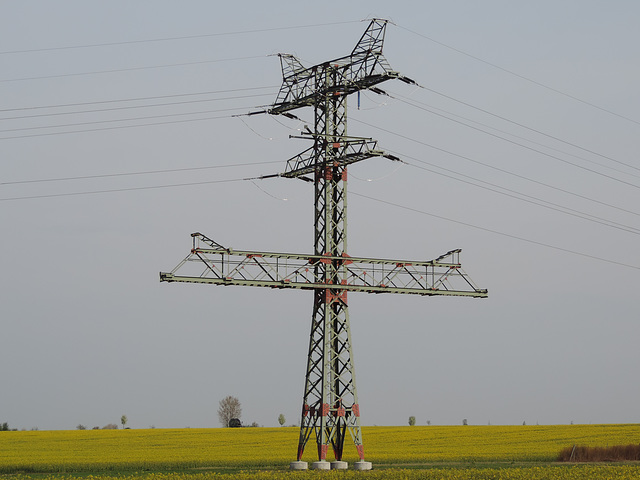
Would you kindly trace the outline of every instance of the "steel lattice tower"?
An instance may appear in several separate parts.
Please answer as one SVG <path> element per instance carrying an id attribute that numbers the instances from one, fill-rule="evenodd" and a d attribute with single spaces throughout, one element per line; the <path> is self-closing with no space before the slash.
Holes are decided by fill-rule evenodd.
<path id="1" fill-rule="evenodd" d="M 378 91 L 376 84 L 395 78 L 410 83 L 414 82 L 392 70 L 381 52 L 387 21 L 373 19 L 351 55 L 306 68 L 292 55 L 280 54 L 284 80 L 275 103 L 265 113 L 295 117 L 288 111 L 309 106 L 314 110 L 314 129 L 301 136 L 313 142 L 313 146 L 288 161 L 283 177 L 304 179 L 314 184 L 314 255 L 304 255 L 250 251 L 236 251 L 223 247 L 200 233 L 193 234 L 193 251 L 170 273 L 160 273 L 161 281 L 308 289 L 313 291 L 314 299 L 297 457 L 299 464 L 311 435 L 315 434 L 319 461 L 313 466 L 324 469 L 329 446 L 333 449 L 337 468 L 345 468 L 342 461 L 345 439 L 349 434 L 355 445 L 362 465 L 366 465 L 363 446 L 349 320 L 347 291 L 487 297 L 487 290 L 477 288 L 462 270 L 459 261 L 460 250 L 453 250 L 433 260 L 417 262 L 350 257 L 347 253 L 347 165 L 376 156 L 398 159 L 378 149 L 373 139 L 347 136 L 347 95 L 363 89 Z M 189 275 L 176 275 L 178 270 L 186 270 L 195 265 L 200 267 Z"/>

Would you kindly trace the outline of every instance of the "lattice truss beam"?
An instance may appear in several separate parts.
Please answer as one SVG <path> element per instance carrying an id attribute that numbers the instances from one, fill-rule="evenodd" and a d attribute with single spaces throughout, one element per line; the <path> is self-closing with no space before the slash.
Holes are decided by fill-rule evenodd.
<path id="1" fill-rule="evenodd" d="M 314 106 L 319 96 L 325 97 L 334 94 L 347 95 L 363 89 L 370 88 L 389 79 L 396 78 L 409 83 L 414 82 L 392 70 L 382 51 L 386 26 L 386 21 L 373 20 L 350 55 L 342 57 L 307 68 L 292 54 L 279 54 L 283 73 L 283 83 L 277 97 L 276 101 L 268 113 L 275 114 L 281 114 L 299 108 L 307 106 Z M 339 78 L 335 83 L 329 86 L 324 83 L 325 72 L 328 68 L 335 71 Z"/>
<path id="2" fill-rule="evenodd" d="M 294 254 L 237 250 L 224 247 L 200 233 L 194 233 L 192 252 L 169 273 L 160 273 L 160 281 L 282 288 L 290 288 L 306 290 L 328 289 L 344 292 L 389 293 L 434 296 L 456 296 L 487 297 L 487 290 L 478 288 L 463 270 L 459 259 L 461 250 L 457 248 L 431 261 L 411 261 L 342 256 Z M 345 274 L 340 284 L 326 284 L 324 272 L 313 267 L 318 264 L 333 264 L 343 265 Z"/>

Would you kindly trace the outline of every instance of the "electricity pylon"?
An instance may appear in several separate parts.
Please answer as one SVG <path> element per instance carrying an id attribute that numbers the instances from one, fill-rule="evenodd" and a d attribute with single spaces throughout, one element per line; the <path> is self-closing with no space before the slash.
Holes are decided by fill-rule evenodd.
<path id="1" fill-rule="evenodd" d="M 314 251 L 312 255 L 249 251 L 237 251 L 224 247 L 200 233 L 194 233 L 191 253 L 171 272 L 159 274 L 161 281 L 305 289 L 314 291 L 314 299 L 297 457 L 299 465 L 308 440 L 315 433 L 318 459 L 314 468 L 328 468 L 327 453 L 331 444 L 336 461 L 332 466 L 346 469 L 346 463 L 342 461 L 345 438 L 349 434 L 355 444 L 362 469 L 370 468 L 370 462 L 365 462 L 348 311 L 348 292 L 391 293 L 487 297 L 487 290 L 476 287 L 461 267 L 459 259 L 460 250 L 453 250 L 431 261 L 409 261 L 350 257 L 347 252 L 347 165 L 376 156 L 399 160 L 377 148 L 377 142 L 369 138 L 349 136 L 347 132 L 347 95 L 366 89 L 381 92 L 374 86 L 389 79 L 399 79 L 408 83 L 415 83 L 392 70 L 381 52 L 387 21 L 374 18 L 350 55 L 306 68 L 293 55 L 280 54 L 283 82 L 275 102 L 265 113 L 293 117 L 291 110 L 309 106 L 314 109 L 314 129 L 301 135 L 314 143 L 311 147 L 288 161 L 282 177 L 303 179 L 314 184 Z"/>

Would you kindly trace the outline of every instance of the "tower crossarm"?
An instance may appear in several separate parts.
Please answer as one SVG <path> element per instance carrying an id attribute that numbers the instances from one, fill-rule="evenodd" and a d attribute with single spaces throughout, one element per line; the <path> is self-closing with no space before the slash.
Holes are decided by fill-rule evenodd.
<path id="1" fill-rule="evenodd" d="M 275 102 L 267 112 L 273 114 L 281 114 L 297 108 L 315 105 L 318 98 L 324 97 L 329 93 L 346 95 L 368 88 L 392 78 L 405 79 L 397 72 L 392 70 L 388 62 L 382 53 L 383 44 L 387 21 L 374 18 L 350 55 L 342 57 L 306 68 L 302 64 L 293 54 L 279 54 L 282 70 L 283 82 Z M 327 87 L 325 82 L 326 72 L 330 70 L 335 72 L 340 80 L 334 84 Z"/>
<path id="2" fill-rule="evenodd" d="M 340 167 L 344 166 L 377 156 L 382 156 L 397 161 L 400 159 L 377 148 L 377 141 L 367 138 L 343 136 L 332 141 L 330 147 L 335 151 L 335 156 L 331 158 L 332 167 Z M 299 177 L 315 172 L 321 166 L 325 160 L 318 155 L 322 150 L 313 146 L 288 160 L 285 172 L 279 176 L 290 178 Z M 315 141 L 320 142 L 326 145 L 329 141 L 324 138 L 316 138 Z"/>
<path id="3" fill-rule="evenodd" d="M 401 294 L 487 297 L 487 290 L 478 288 L 462 269 L 459 261 L 460 249 L 455 249 L 431 261 L 406 261 L 345 256 L 314 255 L 234 250 L 223 247 L 201 234 L 197 233 L 192 235 L 194 239 L 194 246 L 189 255 L 169 273 L 160 273 L 160 280 L 166 282 L 178 282 L 302 289 L 307 290 L 326 289 L 373 293 L 396 293 Z M 321 274 L 321 269 L 315 268 L 319 264 L 336 264 L 344 273 L 340 284 L 327 284 Z"/>

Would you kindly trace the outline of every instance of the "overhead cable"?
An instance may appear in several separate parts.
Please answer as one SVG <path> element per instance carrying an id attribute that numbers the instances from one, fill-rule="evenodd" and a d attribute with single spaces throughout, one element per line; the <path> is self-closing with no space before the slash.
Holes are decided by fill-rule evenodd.
<path id="1" fill-rule="evenodd" d="M 144 70 L 148 69 L 167 68 L 179 66 L 186 66 L 206 64 L 217 63 L 231 61 L 249 60 L 251 59 L 264 58 L 264 56 L 249 56 L 245 57 L 242 57 L 191 62 L 187 62 L 161 65 L 156 65 L 140 67 L 135 67 L 85 72 L 81 72 L 51 75 L 28 77 L 5 79 L 0 79 L 0 83 L 15 82 L 31 80 L 35 80 L 89 75 L 113 73 Z"/>
<path id="2" fill-rule="evenodd" d="M 563 96 L 614 116 L 627 121 L 640 125 L 640 121 L 634 119 L 620 114 L 565 92 L 549 86 L 545 84 L 505 68 L 469 53 L 439 41 L 433 38 L 399 25 L 398 27 L 408 32 L 418 36 L 451 50 L 497 69 L 516 77 Z"/>
<path id="3" fill-rule="evenodd" d="M 0 182 L 0 185 L 13 185 L 39 183 L 57 182 L 94 179 L 120 177 L 137 176 L 155 174 L 174 173 L 206 170 L 222 168 L 232 168 L 248 166 L 253 166 L 267 164 L 281 163 L 281 159 L 276 161 L 256 162 L 241 163 L 221 165 L 216 165 L 197 167 L 191 167 L 171 169 L 131 172 L 125 172 L 106 174 L 89 175 L 68 177 L 23 180 L 4 182 Z"/>
<path id="4" fill-rule="evenodd" d="M 471 104 L 418 84 L 418 87 L 481 112 L 507 122 L 535 133 L 565 144 L 583 151 L 619 164 L 629 168 L 640 171 L 640 167 L 635 166 L 621 161 L 611 157 L 594 151 L 552 135 L 546 133 L 510 119 L 493 113 L 487 110 L 475 106 Z M 389 97 L 410 105 L 414 103 L 425 105 L 424 103 L 415 100 L 411 100 L 396 94 L 388 94 Z M 577 157 L 589 162 L 602 166 L 602 164 L 581 157 Z M 561 152 L 569 155 L 576 156 L 565 152 Z M 411 106 L 419 108 L 416 104 Z M 468 122 L 473 120 L 466 119 Z M 508 134 L 521 138 L 512 134 Z M 545 148 L 551 148 L 547 146 Z"/>
<path id="5" fill-rule="evenodd" d="M 521 241 L 540 246 L 587 258 L 634 269 L 640 270 L 640 266 L 630 264 L 607 259 L 605 258 L 568 249 L 554 245 L 511 234 L 469 223 L 456 220 L 449 217 L 445 217 L 412 207 L 380 199 L 370 196 L 351 191 L 350 194 L 383 204 L 410 211 L 467 227 Z"/>
<path id="6" fill-rule="evenodd" d="M 231 93 L 245 91 L 249 91 L 271 89 L 277 88 L 277 86 L 264 86 L 257 87 L 230 89 L 222 90 L 199 92 L 175 94 L 151 96 L 147 97 L 137 97 L 121 99 L 116 99 L 86 102 L 82 102 L 62 104 L 46 105 L 20 107 L 4 109 L 0 109 L 0 113 L 7 112 L 46 109 L 61 108 L 92 105 L 110 104 L 117 103 L 133 102 L 171 98 L 189 97 L 196 96 L 221 94 L 222 93 Z M 5 117 L 0 120 L 4 120 L 18 118 L 29 118 L 27 117 Z"/>
<path id="7" fill-rule="evenodd" d="M 110 42 L 90 44 L 39 48 L 8 51 L 0 51 L 0 55 L 18 54 L 61 50 L 90 48 L 112 46 L 126 45 L 148 43 L 204 38 L 259 33 L 263 33 L 273 31 L 277 31 L 340 25 L 354 23 L 359 23 L 356 21 L 344 21 L 342 22 L 336 22 L 282 27 L 278 27 L 258 29 L 230 32 L 223 32 L 183 36 L 166 37 L 150 39 L 133 40 L 116 42 Z"/>
<path id="8" fill-rule="evenodd" d="M 511 143 L 533 151 L 540 154 L 557 160 L 564 163 L 589 172 L 635 188 L 640 190 L 640 186 L 612 176 L 569 161 L 556 156 L 519 143 L 488 132 L 484 132 L 490 135 Z M 402 134 L 390 131 L 381 127 L 370 124 L 361 120 L 351 120 L 378 129 L 397 136 L 429 147 L 456 156 L 467 159 L 467 157 L 453 153 L 407 136 Z"/>

